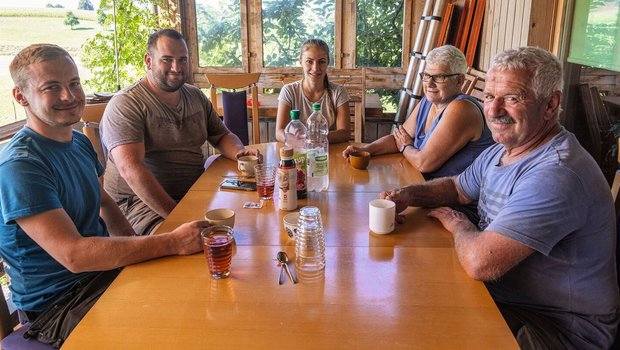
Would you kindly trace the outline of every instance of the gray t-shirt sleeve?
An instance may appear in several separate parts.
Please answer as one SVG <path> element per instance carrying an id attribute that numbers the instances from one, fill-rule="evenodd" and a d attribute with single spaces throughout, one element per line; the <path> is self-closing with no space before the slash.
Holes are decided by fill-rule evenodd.
<path id="1" fill-rule="evenodd" d="M 334 91 L 332 93 L 333 99 L 335 102 L 335 107 L 337 108 L 350 101 L 350 97 L 346 89 L 343 85 L 333 84 L 332 86 Z"/>
<path id="2" fill-rule="evenodd" d="M 286 104 L 292 108 L 295 99 L 293 91 L 293 85 L 291 84 L 287 84 L 282 87 L 277 100 Z"/>
<path id="3" fill-rule="evenodd" d="M 146 111 L 141 108 L 140 104 L 127 94 L 119 94 L 112 98 L 106 107 L 102 119 L 100 128 L 101 132 L 101 138 L 105 148 L 109 151 L 118 146 L 123 144 L 140 143 L 144 143 Z"/>

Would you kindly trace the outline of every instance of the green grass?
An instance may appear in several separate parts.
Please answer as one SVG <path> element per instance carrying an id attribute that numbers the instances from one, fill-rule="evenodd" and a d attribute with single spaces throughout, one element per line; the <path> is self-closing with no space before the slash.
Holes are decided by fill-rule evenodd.
<path id="1" fill-rule="evenodd" d="M 76 26 L 74 30 L 63 24 L 65 9 L 0 9 L 0 51 L 0 126 L 26 117 L 22 107 L 13 104 L 11 91 L 13 87 L 8 68 L 10 62 L 16 53 L 28 45 L 36 43 L 54 43 L 66 49 L 76 60 L 82 81 L 88 78 L 90 74 L 80 65 L 81 46 L 87 39 L 92 37 L 102 29 L 96 20 L 88 20 L 80 18 L 80 24 Z M 74 11 L 79 18 L 82 12 L 95 13 L 91 11 L 81 11 Z M 10 13 L 17 13 L 22 17 L 6 16 Z M 39 13 L 41 17 L 34 17 L 26 15 Z M 60 17 L 51 17 L 58 12 L 62 12 Z"/>
<path id="2" fill-rule="evenodd" d="M 62 8 L 0 8 L 0 17 L 54 17 L 65 18 L 67 12 L 70 11 L 77 16 L 80 21 L 84 20 L 97 21 L 97 15 L 96 11 L 76 10 L 70 10 Z"/>

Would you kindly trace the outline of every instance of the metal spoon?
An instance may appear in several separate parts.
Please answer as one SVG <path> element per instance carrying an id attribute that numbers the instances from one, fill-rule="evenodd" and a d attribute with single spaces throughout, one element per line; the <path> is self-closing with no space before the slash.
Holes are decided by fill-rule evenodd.
<path id="1" fill-rule="evenodd" d="M 293 277 L 288 267 L 288 258 L 287 254 L 283 251 L 279 251 L 277 254 L 277 260 L 281 263 L 285 270 L 291 281 L 295 284 L 297 283 L 297 279 Z"/>
<path id="2" fill-rule="evenodd" d="M 279 262 L 278 265 L 281 267 L 280 270 L 278 281 L 279 285 L 282 285 L 284 282 L 284 277 L 283 272 L 284 268 L 284 264 L 283 264 Z"/>

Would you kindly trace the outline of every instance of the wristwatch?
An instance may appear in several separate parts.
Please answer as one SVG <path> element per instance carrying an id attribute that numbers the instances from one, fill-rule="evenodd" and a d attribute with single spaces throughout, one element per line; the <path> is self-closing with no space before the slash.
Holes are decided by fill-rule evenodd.
<path id="1" fill-rule="evenodd" d="M 403 153 L 408 146 L 413 146 L 410 144 L 405 144 L 401 147 L 400 152 L 401 153 Z"/>

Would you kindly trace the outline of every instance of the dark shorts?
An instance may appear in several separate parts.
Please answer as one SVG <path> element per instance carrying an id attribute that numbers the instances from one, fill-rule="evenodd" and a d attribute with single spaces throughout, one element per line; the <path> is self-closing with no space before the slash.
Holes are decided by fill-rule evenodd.
<path id="1" fill-rule="evenodd" d="M 156 213 L 141 200 L 136 196 L 131 196 L 117 203 L 121 211 L 128 221 L 136 233 L 136 234 L 141 236 L 150 234 L 153 229 L 159 224 L 165 220 Z"/>
<path id="2" fill-rule="evenodd" d="M 609 334 L 592 326 L 587 330 L 581 326 L 581 332 L 573 325 L 567 325 L 566 321 L 562 319 L 560 314 L 548 312 L 517 306 L 498 303 L 497 306 L 516 339 L 522 350 L 546 350 L 565 349 L 569 350 L 592 349 L 608 349 L 613 342 L 618 321 L 617 315 L 603 316 L 582 316 L 582 318 L 590 318 L 593 323 L 599 321 L 609 324 Z"/>

